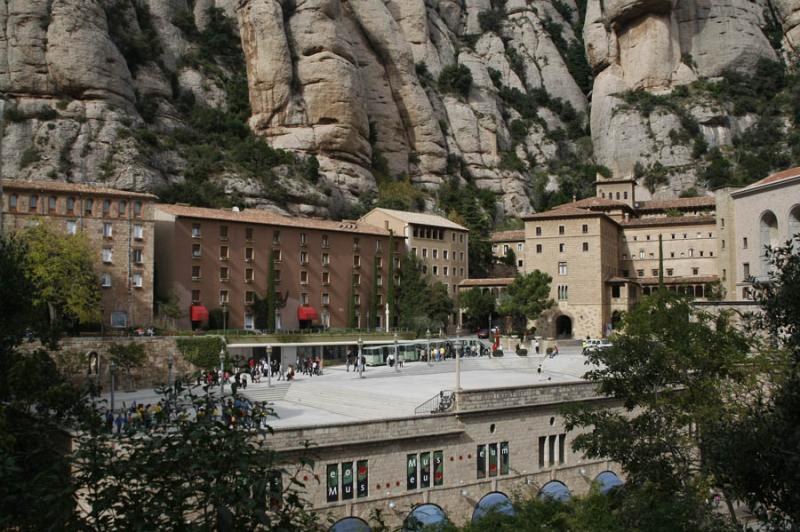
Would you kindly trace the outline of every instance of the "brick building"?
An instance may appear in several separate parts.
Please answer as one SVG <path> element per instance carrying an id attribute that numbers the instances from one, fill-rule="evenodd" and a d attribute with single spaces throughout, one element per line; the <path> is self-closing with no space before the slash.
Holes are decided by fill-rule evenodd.
<path id="1" fill-rule="evenodd" d="M 154 248 L 153 211 L 155 196 L 84 184 L 75 184 L 51 181 L 33 181 L 3 180 L 2 228 L 5 233 L 20 230 L 40 221 L 68 234 L 82 233 L 86 236 L 95 253 L 95 266 L 101 288 L 103 321 L 106 326 L 119 327 L 151 324 L 153 319 L 153 252 Z"/>
<path id="2" fill-rule="evenodd" d="M 276 314 L 276 326 L 280 329 L 294 329 L 314 323 L 327 327 L 349 327 L 351 300 L 355 311 L 355 327 L 384 326 L 385 318 L 386 288 L 389 266 L 389 230 L 354 221 L 331 221 L 281 216 L 260 210 L 230 210 L 199 208 L 177 205 L 156 205 L 155 228 L 157 238 L 156 267 L 158 274 L 157 293 L 164 298 L 173 290 L 186 314 L 179 322 L 179 327 L 188 328 L 192 320 L 201 321 L 207 311 L 216 308 L 227 308 L 227 327 L 250 329 L 257 327 L 251 305 L 258 298 L 264 298 L 267 290 L 267 272 L 270 253 L 274 253 L 277 293 L 285 303 Z M 374 295 L 378 309 L 377 316 L 370 316 L 371 299 Z M 401 239 L 394 239 L 395 248 L 401 249 Z"/>

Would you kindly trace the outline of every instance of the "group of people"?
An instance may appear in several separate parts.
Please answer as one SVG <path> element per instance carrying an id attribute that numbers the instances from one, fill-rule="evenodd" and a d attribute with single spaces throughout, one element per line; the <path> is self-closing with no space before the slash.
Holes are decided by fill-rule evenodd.
<path id="1" fill-rule="evenodd" d="M 323 373 L 323 361 L 320 356 L 312 357 L 305 357 L 299 356 L 297 360 L 297 366 L 303 375 L 312 376 L 321 376 Z"/>

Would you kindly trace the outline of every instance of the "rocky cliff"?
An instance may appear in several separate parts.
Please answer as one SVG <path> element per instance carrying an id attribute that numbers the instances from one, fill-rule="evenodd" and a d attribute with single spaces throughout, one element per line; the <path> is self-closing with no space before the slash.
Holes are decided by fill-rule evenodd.
<path id="1" fill-rule="evenodd" d="M 240 203 L 308 214 L 346 217 L 377 202 L 403 207 L 430 208 L 443 204 L 437 190 L 491 190 L 502 213 L 517 214 L 592 192 L 595 175 L 638 178 L 642 195 L 674 195 L 685 189 L 753 180 L 769 170 L 797 162 L 800 149 L 793 129 L 800 116 L 800 90 L 791 69 L 800 32 L 800 2 L 793 0 L 468 0 L 0 0 L 0 89 L 4 96 L 1 170 L 4 177 L 104 182 L 119 188 L 160 191 L 166 199 L 208 204 Z"/>

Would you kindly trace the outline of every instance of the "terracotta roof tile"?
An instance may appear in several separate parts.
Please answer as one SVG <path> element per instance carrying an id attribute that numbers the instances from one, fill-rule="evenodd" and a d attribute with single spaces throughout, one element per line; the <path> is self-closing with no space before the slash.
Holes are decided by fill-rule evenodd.
<path id="1" fill-rule="evenodd" d="M 672 225 L 699 224 L 715 224 L 717 219 L 713 216 L 687 216 L 671 217 L 667 216 L 665 217 L 639 218 L 635 218 L 619 222 L 621 226 L 628 227 Z"/>
<path id="2" fill-rule="evenodd" d="M 2 182 L 4 189 L 35 191 L 44 193 L 51 192 L 62 192 L 80 194 L 93 194 L 142 199 L 151 200 L 157 200 L 157 196 L 148 193 L 134 192 L 100 186 L 88 183 L 69 183 L 61 181 L 43 180 L 28 181 L 26 180 L 10 180 L 4 179 Z"/>
<path id="3" fill-rule="evenodd" d="M 717 204 L 714 196 L 697 196 L 699 197 L 678 198 L 674 198 L 655 200 L 642 201 L 636 203 L 636 210 L 656 210 L 675 209 L 699 207 L 713 207 Z"/>
<path id="4" fill-rule="evenodd" d="M 630 210 L 630 206 L 622 201 L 608 199 L 604 198 L 591 197 L 590 198 L 586 198 L 574 202 L 566 203 L 556 207 L 556 209 L 565 207 L 590 208 L 598 208 L 602 209 L 609 208 L 618 208 Z"/>
<path id="5" fill-rule="evenodd" d="M 607 217 L 604 213 L 597 212 L 586 209 L 572 207 L 572 204 L 567 204 L 547 211 L 524 216 L 521 218 L 524 220 L 549 219 L 556 218 L 581 217 L 594 216 L 603 216 L 613 221 L 612 219 Z"/>
<path id="6" fill-rule="evenodd" d="M 664 285 L 691 284 L 699 284 L 710 283 L 718 280 L 719 276 L 690 276 L 670 277 L 664 276 Z M 642 285 L 647 285 L 658 284 L 658 277 L 642 277 L 634 279 L 634 281 Z"/>
<path id="7" fill-rule="evenodd" d="M 741 190 L 748 190 L 761 187 L 762 186 L 774 183 L 787 179 L 800 176 L 800 167 L 795 167 L 772 174 L 771 175 L 745 187 Z"/>
<path id="8" fill-rule="evenodd" d="M 223 220 L 237 222 L 274 225 L 288 227 L 294 227 L 384 236 L 389 236 L 390 231 L 361 222 L 351 221 L 337 221 L 297 217 L 289 217 L 257 209 L 246 209 L 239 212 L 228 210 L 194 207 L 179 205 L 157 204 L 156 209 L 162 212 L 182 217 L 205 219 Z"/>
<path id="9" fill-rule="evenodd" d="M 466 287 L 495 286 L 506 286 L 511 284 L 516 279 L 512 277 L 510 278 L 495 278 L 473 279 L 465 279 L 460 282 L 457 286 Z"/>
<path id="10" fill-rule="evenodd" d="M 439 215 L 398 210 L 383 208 L 376 208 L 372 211 L 377 211 L 396 218 L 407 223 L 440 227 L 464 231 L 469 231 L 465 227 Z"/>
<path id="11" fill-rule="evenodd" d="M 500 231 L 491 234 L 491 241 L 495 242 L 516 241 L 521 241 L 525 240 L 525 233 L 523 229 L 518 230 Z"/>

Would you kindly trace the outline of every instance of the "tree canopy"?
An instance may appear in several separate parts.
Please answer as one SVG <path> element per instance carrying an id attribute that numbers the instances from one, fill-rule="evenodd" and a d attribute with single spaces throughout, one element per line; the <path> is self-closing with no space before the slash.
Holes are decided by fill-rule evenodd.
<path id="1" fill-rule="evenodd" d="M 554 302 L 549 297 L 552 279 L 549 275 L 537 269 L 527 274 L 517 275 L 515 279 L 507 288 L 506 292 L 500 301 L 498 312 L 502 315 L 511 316 L 515 321 L 523 323 L 527 320 L 535 321 L 544 311 L 553 306 Z"/>
<path id="2" fill-rule="evenodd" d="M 464 311 L 463 323 L 466 327 L 472 329 L 488 326 L 489 317 L 495 312 L 495 296 L 488 291 L 475 287 L 460 294 L 459 305 Z"/>
<path id="3" fill-rule="evenodd" d="M 454 311 L 454 305 L 444 285 L 433 281 L 429 275 L 423 273 L 423 265 L 420 259 L 409 253 L 401 257 L 400 276 L 400 282 L 397 288 L 397 295 L 396 300 L 399 326 L 421 331 L 447 326 L 450 316 Z"/>

